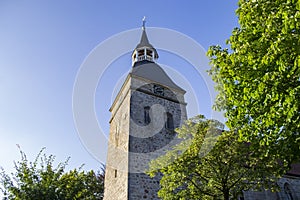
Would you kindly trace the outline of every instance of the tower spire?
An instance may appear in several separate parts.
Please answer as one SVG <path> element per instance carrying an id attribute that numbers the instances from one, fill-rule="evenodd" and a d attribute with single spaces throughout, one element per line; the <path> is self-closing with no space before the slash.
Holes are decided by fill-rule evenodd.
<path id="1" fill-rule="evenodd" d="M 158 55 L 156 50 L 149 42 L 146 32 L 145 24 L 146 22 L 146 17 L 144 16 L 142 20 L 142 33 L 140 41 L 141 42 L 137 45 L 132 54 L 132 66 L 135 66 L 135 63 L 143 61 L 147 61 L 154 62 L 158 59 Z"/>
<path id="2" fill-rule="evenodd" d="M 142 30 L 145 30 L 146 16 L 144 16 L 142 20 Z"/>

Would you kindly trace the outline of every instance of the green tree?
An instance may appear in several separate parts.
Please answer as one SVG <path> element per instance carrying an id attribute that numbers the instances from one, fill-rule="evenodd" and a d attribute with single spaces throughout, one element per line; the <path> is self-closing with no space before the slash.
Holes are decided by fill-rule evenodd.
<path id="1" fill-rule="evenodd" d="M 220 122 L 212 120 L 207 120 L 202 116 L 198 116 L 187 121 L 181 128 L 176 130 L 181 141 L 178 145 L 164 155 L 155 160 L 150 163 L 150 168 L 149 175 L 154 176 L 161 172 L 163 176 L 160 182 L 161 188 L 158 193 L 159 197 L 165 200 L 184 199 L 190 200 L 195 199 L 236 199 L 243 191 L 251 189 L 260 190 L 263 188 L 272 189 L 276 189 L 276 183 L 277 179 L 273 172 L 279 170 L 278 163 L 276 160 L 261 160 L 256 157 L 255 153 L 249 152 L 249 143 L 242 142 L 238 141 L 237 135 L 231 131 L 221 131 L 223 127 Z"/>
<path id="2" fill-rule="evenodd" d="M 2 169 L 0 176 L 1 190 L 5 199 L 26 200 L 66 200 L 85 199 L 94 200 L 103 198 L 104 182 L 103 167 L 101 172 L 95 173 L 93 170 L 86 172 L 80 169 L 76 169 L 65 172 L 65 168 L 67 164 L 68 160 L 58 164 L 55 168 L 53 164 L 55 157 L 52 155 L 48 156 L 45 154 L 42 155 L 44 149 L 42 149 L 34 161 L 35 162 L 29 162 L 24 152 L 20 151 L 22 160 L 15 163 L 15 168 L 16 172 L 9 175 Z"/>
<path id="3" fill-rule="evenodd" d="M 236 12 L 238 16 L 240 27 L 234 29 L 230 38 L 227 42 L 230 46 L 230 50 L 216 46 L 211 46 L 208 52 L 212 65 L 210 72 L 214 81 L 217 83 L 217 89 L 220 92 L 215 104 L 217 109 L 224 110 L 228 120 L 226 124 L 231 130 L 236 130 L 244 141 L 250 141 L 256 149 L 264 150 L 261 155 L 264 156 L 277 156 L 284 166 L 288 167 L 292 161 L 299 158 L 300 152 L 300 137 L 299 133 L 300 123 L 300 48 L 300 0 L 239 0 L 239 6 Z"/>

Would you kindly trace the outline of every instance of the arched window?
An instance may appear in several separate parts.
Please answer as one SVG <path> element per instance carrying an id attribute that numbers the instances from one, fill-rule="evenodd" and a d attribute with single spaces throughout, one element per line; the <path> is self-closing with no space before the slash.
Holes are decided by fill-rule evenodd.
<path id="1" fill-rule="evenodd" d="M 289 184 L 287 183 L 285 183 L 284 186 L 284 191 L 286 195 L 287 200 L 294 200 L 293 196 L 292 191 Z"/>
<path id="2" fill-rule="evenodd" d="M 167 120 L 165 126 L 167 129 L 172 130 L 174 129 L 173 115 L 171 113 L 167 112 Z"/>
<path id="3" fill-rule="evenodd" d="M 149 124 L 151 122 L 150 115 L 150 108 L 151 107 L 147 106 L 145 107 L 144 108 L 144 122 L 145 124 Z"/>

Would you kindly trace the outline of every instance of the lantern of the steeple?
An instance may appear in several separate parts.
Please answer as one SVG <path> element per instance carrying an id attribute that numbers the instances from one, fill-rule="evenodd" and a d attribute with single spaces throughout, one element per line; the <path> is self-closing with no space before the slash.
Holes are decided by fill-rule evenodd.
<path id="1" fill-rule="evenodd" d="M 134 64 L 145 60 L 152 62 L 156 62 L 154 61 L 158 59 L 158 54 L 155 48 L 150 44 L 146 33 L 145 22 L 145 18 L 143 19 L 142 34 L 141 39 L 139 44 L 137 45 L 132 54 L 132 66 L 136 65 Z"/>

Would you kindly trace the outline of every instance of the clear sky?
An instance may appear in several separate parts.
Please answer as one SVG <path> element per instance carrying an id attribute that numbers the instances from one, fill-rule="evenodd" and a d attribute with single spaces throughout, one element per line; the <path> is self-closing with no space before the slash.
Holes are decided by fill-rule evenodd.
<path id="1" fill-rule="evenodd" d="M 20 158 L 16 144 L 20 145 L 30 159 L 34 158 L 42 147 L 46 147 L 46 153 L 57 155 L 57 161 L 64 161 L 67 157 L 71 157 L 69 164 L 70 168 L 78 167 L 85 162 L 85 169 L 99 169 L 100 164 L 86 149 L 82 144 L 76 130 L 73 119 L 72 106 L 72 92 L 77 73 L 84 60 L 97 45 L 112 36 L 124 31 L 141 27 L 143 15 L 147 17 L 147 26 L 166 28 L 178 31 L 192 38 L 207 50 L 210 45 L 219 44 L 224 46 L 234 27 L 238 26 L 235 11 L 237 7 L 237 0 L 211 0 L 177 1 L 173 0 L 125 1 L 106 1 L 98 0 L 84 1 L 58 0 L 40 1 L 36 0 L 22 1 L 0 0 L 0 151 L 0 165 L 8 171 L 12 171 L 13 161 Z M 109 107 L 118 87 L 122 81 L 119 81 L 130 68 L 131 62 L 130 54 L 126 54 L 114 62 L 104 79 L 100 81 L 95 95 L 96 103 L 95 108 L 99 123 L 105 133 L 108 133 Z M 174 56 L 159 51 L 160 57 L 159 61 L 171 67 L 176 65 L 178 71 L 188 64 Z M 189 80 L 189 74 L 184 77 L 191 82 L 192 88 L 197 88 L 197 80 Z M 209 110 L 210 106 L 203 105 L 199 100 L 200 108 L 205 113 L 205 106 Z M 103 150 L 99 142 L 99 151 Z"/>

